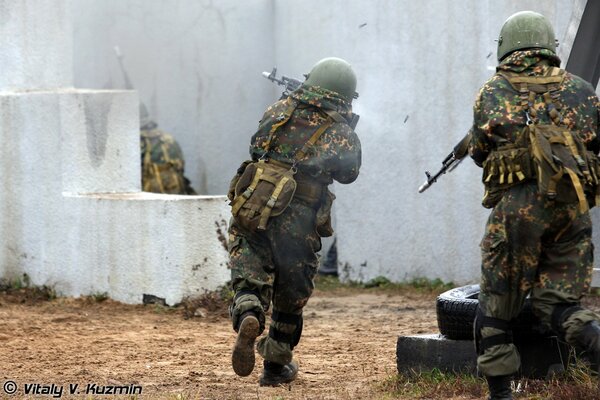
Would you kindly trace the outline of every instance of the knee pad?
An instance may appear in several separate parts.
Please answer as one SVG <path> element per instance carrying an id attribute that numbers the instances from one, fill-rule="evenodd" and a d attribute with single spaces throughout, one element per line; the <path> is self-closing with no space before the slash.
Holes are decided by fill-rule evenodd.
<path id="1" fill-rule="evenodd" d="M 269 336 L 276 341 L 289 344 L 292 350 L 299 342 L 303 327 L 303 319 L 302 314 L 294 314 L 277 311 L 273 311 L 272 318 L 273 321 L 296 326 L 292 333 L 286 333 L 279 330 L 273 326 L 270 327 Z"/>
<path id="2" fill-rule="evenodd" d="M 476 353 L 481 356 L 487 349 L 500 344 L 509 344 L 513 343 L 513 339 L 512 330 L 510 325 L 510 321 L 503 320 L 498 318 L 489 317 L 485 316 L 482 309 L 478 306 L 474 323 L 474 333 Z M 484 327 L 491 327 L 503 331 L 503 333 L 490 336 L 484 338 L 481 332 Z"/>
<path id="3" fill-rule="evenodd" d="M 248 312 L 253 312 L 259 321 L 261 334 L 265 328 L 265 318 L 263 305 L 261 303 L 257 294 L 252 291 L 241 291 L 236 293 L 230 306 L 229 313 L 232 320 L 233 329 L 237 332 L 241 321 L 241 316 Z"/>
<path id="4" fill-rule="evenodd" d="M 555 306 L 551 316 L 551 327 L 554 332 L 563 340 L 565 339 L 565 330 L 563 324 L 576 312 L 583 310 L 579 303 L 562 303 Z"/>

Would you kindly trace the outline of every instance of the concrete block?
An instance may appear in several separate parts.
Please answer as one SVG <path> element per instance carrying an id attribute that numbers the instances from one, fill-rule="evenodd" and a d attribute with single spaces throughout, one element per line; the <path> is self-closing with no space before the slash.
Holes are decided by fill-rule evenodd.
<path id="1" fill-rule="evenodd" d="M 28 274 L 33 284 L 53 286 L 60 294 L 75 296 L 106 292 L 112 298 L 129 303 L 142 303 L 143 294 L 151 294 L 166 299 L 167 304 L 175 304 L 188 295 L 195 295 L 217 288 L 229 279 L 228 254 L 225 248 L 227 222 L 230 213 L 225 196 L 176 196 L 139 192 L 140 166 L 139 134 L 134 125 L 137 115 L 137 98 L 133 92 L 83 92 L 70 89 L 48 92 L 0 92 L 0 139 L 4 144 L 0 149 L 0 169 L 6 190 L 0 191 L 0 202 L 3 206 L 0 218 L 0 276 L 10 278 Z M 129 189 L 132 193 L 104 194 L 80 194 L 91 191 L 110 192 L 116 189 Z"/>
<path id="2" fill-rule="evenodd" d="M 429 335 L 399 336 L 397 343 L 397 368 L 399 373 L 417 373 L 423 371 L 429 371 L 435 368 L 444 372 L 465 373 L 476 374 L 476 352 L 472 341 L 456 340 L 450 340 L 439 334 L 431 334 Z M 515 341 L 521 357 L 521 374 L 526 377 L 539 378 L 544 378 L 550 374 L 558 372 L 567 367 L 569 361 L 570 347 L 558 341 L 556 336 Z"/>
<path id="3" fill-rule="evenodd" d="M 140 191 L 141 185 L 139 127 L 139 101 L 136 91 L 74 90 L 61 93 L 60 106 L 62 170 L 62 187 L 64 192 L 79 193 L 115 193 Z"/>

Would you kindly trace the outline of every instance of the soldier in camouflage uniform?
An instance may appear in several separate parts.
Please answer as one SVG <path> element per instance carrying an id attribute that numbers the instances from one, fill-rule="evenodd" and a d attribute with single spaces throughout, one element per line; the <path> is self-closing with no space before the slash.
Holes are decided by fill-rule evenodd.
<path id="1" fill-rule="evenodd" d="M 179 194 L 196 195 L 195 190 L 191 187 L 190 182 L 184 175 L 184 161 L 183 154 L 179 145 L 173 137 L 173 136 L 158 129 L 156 123 L 151 120 L 144 104 L 140 103 L 140 135 L 141 155 L 142 177 L 142 190 L 148 192 L 171 194 Z"/>
<path id="2" fill-rule="evenodd" d="M 476 343 L 478 350 L 478 368 L 488 381 L 491 399 L 511 399 L 510 379 L 521 368 L 519 355 L 512 341 L 510 321 L 518 315 L 529 293 L 534 311 L 543 324 L 553 329 L 562 338 L 583 352 L 597 366 L 600 349 L 600 316 L 580 306 L 580 300 L 590 287 L 593 264 L 592 226 L 589 213 L 581 208 L 577 202 L 561 203 L 552 200 L 539 192 L 535 175 L 526 178 L 501 191 L 499 200 L 490 214 L 481 246 L 482 256 L 482 274 L 479 308 L 475 324 Z M 509 17 L 501 30 L 498 51 L 498 72 L 481 88 L 474 107 L 474 122 L 471 131 L 470 155 L 478 166 L 483 166 L 502 146 L 517 143 L 530 117 L 535 113 L 540 122 L 551 123 L 546 102 L 539 94 L 526 110 L 519 94 L 501 73 L 507 72 L 526 77 L 548 75 L 561 64 L 555 52 L 556 44 L 552 27 L 542 15 L 531 12 L 522 12 Z M 560 108 L 561 123 L 579 136 L 587 148 L 597 155 L 599 147 L 599 101 L 591 85 L 580 78 L 567 72 L 553 100 Z"/>
<path id="3" fill-rule="evenodd" d="M 301 87 L 267 109 L 251 142 L 250 153 L 253 161 L 261 158 L 291 166 L 296 153 L 321 126 L 334 114 L 335 118 L 299 163 L 294 177 L 298 185 L 292 201 L 282 214 L 269 220 L 266 230 L 252 233 L 244 231 L 233 217 L 229 232 L 229 246 L 232 283 L 235 295 L 231 309 L 233 327 L 238 334 L 232 357 L 232 365 L 237 375 L 246 376 L 252 372 L 255 363 L 254 343 L 265 327 L 265 313 L 273 302 L 273 310 L 269 332 L 259 340 L 257 347 L 259 353 L 264 359 L 264 369 L 260 379 L 260 386 L 272 386 L 293 381 L 297 375 L 298 365 L 293 359 L 292 350 L 299 342 L 303 324 L 302 311 L 314 288 L 313 279 L 319 266 L 317 254 L 321 247 L 320 236 L 328 236 L 332 234 L 328 220 L 333 195 L 326 189 L 334 180 L 347 185 L 357 178 L 361 162 L 361 147 L 359 139 L 348 123 L 352 116 L 351 103 L 356 87 L 356 78 L 349 64 L 342 59 L 328 58 L 316 64 Z M 274 124 L 282 125 L 276 130 L 271 149 L 265 153 L 264 145 Z M 244 163 L 238 172 L 238 176 L 244 172 Z M 235 196 L 230 190 L 230 200 Z M 291 115 L 286 121 L 285 114 Z"/>

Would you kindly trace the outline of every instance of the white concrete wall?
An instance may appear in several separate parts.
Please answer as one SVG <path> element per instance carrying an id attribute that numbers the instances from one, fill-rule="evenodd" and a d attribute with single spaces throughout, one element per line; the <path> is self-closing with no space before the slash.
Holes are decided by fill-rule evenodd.
<path id="1" fill-rule="evenodd" d="M 335 208 L 340 259 L 349 278 L 366 280 L 382 274 L 395 281 L 424 276 L 462 283 L 476 280 L 479 275 L 479 246 L 488 212 L 479 205 L 483 192 L 479 169 L 468 160 L 420 196 L 416 190 L 425 178 L 424 170 L 437 171 L 443 159 L 470 128 L 474 95 L 496 67 L 496 39 L 504 19 L 516 11 L 531 9 L 545 14 L 554 24 L 558 38 L 564 39 L 573 10 L 581 3 L 567 0 L 519 1 L 466 0 L 462 1 L 429 0 L 418 2 L 403 0 L 332 0 L 325 3 L 315 0 L 276 0 L 179 2 L 172 0 L 139 1 L 105 1 L 79 0 L 75 5 L 75 83 L 90 87 L 115 87 L 123 84 L 112 48 L 116 43 L 122 48 L 132 79 L 161 126 L 175 134 L 183 145 L 190 176 L 198 188 L 214 194 L 226 192 L 229 178 L 240 161 L 246 157 L 248 142 L 266 105 L 277 99 L 277 91 L 259 75 L 274 64 L 286 75 L 300 77 L 320 58 L 333 55 L 348 59 L 357 70 L 359 97 L 354 108 L 362 117 L 357 129 L 363 144 L 363 169 L 356 184 L 334 187 L 338 198 Z"/>
<path id="2" fill-rule="evenodd" d="M 228 275 L 225 237 L 228 209 L 224 196 L 172 196 L 140 192 L 138 94 L 133 91 L 79 90 L 71 88 L 68 79 L 58 73 L 58 67 L 72 64 L 71 37 L 70 2 L 65 0 L 39 0 L 34 2 L 1 2 L 0 9 L 10 40 L 0 41 L 0 70 L 6 71 L 9 56 L 18 55 L 26 68 L 0 88 L 0 139 L 4 144 L 0 149 L 0 175 L 5 189 L 0 192 L 0 235 L 0 278 L 16 279 L 27 273 L 33 285 L 50 285 L 60 294 L 73 296 L 106 292 L 111 298 L 132 303 L 141 303 L 144 293 L 165 298 L 168 304 L 179 302 L 184 297 L 215 289 L 227 281 Z M 37 79 L 27 80 L 31 73 Z M 40 72 L 44 67 L 48 70 L 47 74 Z"/>
<path id="3" fill-rule="evenodd" d="M 505 19 L 514 12 L 525 9 L 539 10 L 555 24 L 560 39 L 570 19 L 571 2 L 567 1 L 536 1 L 502 2 L 477 0 L 454 2 L 440 0 L 417 2 L 405 1 L 351 2 L 339 0 L 328 2 L 325 9 L 317 0 L 298 2 L 276 2 L 276 13 L 276 64 L 297 75 L 315 60 L 328 55 L 340 56 L 351 61 L 357 71 L 359 98 L 354 109 L 362 116 L 357 129 L 363 143 L 363 167 L 357 183 L 347 186 L 337 185 L 337 228 L 340 260 L 350 279 L 367 280 L 380 275 L 399 281 L 419 277 L 439 278 L 460 283 L 476 280 L 479 275 L 480 255 L 479 246 L 488 212 L 479 205 L 484 190 L 480 182 L 480 170 L 468 159 L 451 174 L 445 176 L 424 194 L 417 194 L 417 188 L 425 180 L 425 169 L 435 172 L 441 165 L 442 160 L 468 131 L 472 117 L 472 105 L 478 89 L 491 74 L 496 63 L 496 38 Z M 301 18 L 293 18 L 307 9 L 320 9 Z"/>
<path id="4" fill-rule="evenodd" d="M 72 20 L 69 7 L 62 1 L 55 2 L 43 0 L 0 0 L 0 38 L 1 43 L 0 60 L 1 71 L 0 76 L 0 90 L 68 87 L 73 85 L 72 34 Z M 27 16 L 26 20 L 21 16 Z"/>

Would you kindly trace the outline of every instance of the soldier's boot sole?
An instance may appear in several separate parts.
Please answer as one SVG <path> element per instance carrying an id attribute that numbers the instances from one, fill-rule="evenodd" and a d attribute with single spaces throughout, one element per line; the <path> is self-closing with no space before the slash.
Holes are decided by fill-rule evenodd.
<path id="1" fill-rule="evenodd" d="M 254 368 L 255 362 L 255 352 L 254 347 L 255 341 L 259 334 L 260 325 L 258 319 L 254 316 L 250 315 L 243 318 L 238 331 L 238 335 L 232 353 L 232 366 L 236 374 L 240 376 L 247 376 L 251 374 Z"/>

